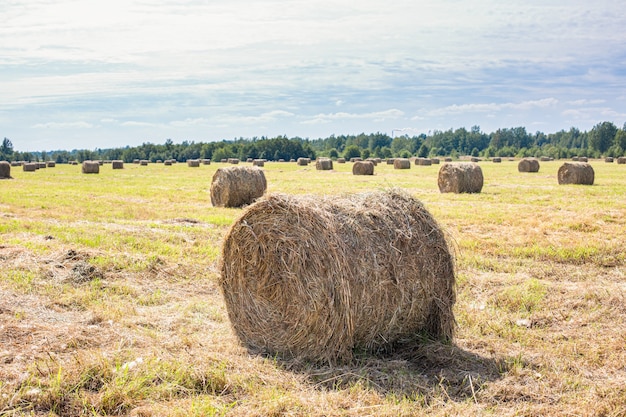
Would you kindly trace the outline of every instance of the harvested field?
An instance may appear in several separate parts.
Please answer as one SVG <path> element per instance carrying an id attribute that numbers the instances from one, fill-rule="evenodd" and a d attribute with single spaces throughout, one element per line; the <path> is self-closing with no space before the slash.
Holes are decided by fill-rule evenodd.
<path id="1" fill-rule="evenodd" d="M 621 416 L 626 411 L 626 255 L 622 242 L 626 229 L 624 166 L 591 160 L 595 173 L 594 186 L 560 186 L 557 181 L 559 162 L 542 165 L 540 175 L 518 175 L 517 162 L 505 161 L 481 164 L 485 182 L 480 194 L 440 193 L 434 169 L 395 170 L 392 165 L 379 164 L 373 177 L 352 176 L 352 164 L 335 164 L 333 175 L 293 164 L 265 163 L 268 192 L 329 197 L 399 187 L 420 200 L 452 240 L 456 271 L 456 334 L 451 344 L 433 342 L 407 346 L 399 343 L 381 354 L 355 349 L 352 361 L 332 366 L 251 353 L 237 341 L 218 283 L 221 248 L 228 229 L 242 213 L 242 209 L 211 206 L 208 180 L 221 164 L 212 164 L 195 171 L 180 163 L 170 166 L 129 164 L 122 170 L 102 169 L 98 175 L 82 175 L 78 167 L 64 164 L 34 172 L 12 169 L 12 180 L 1 181 L 0 196 L 0 415 L 104 415 L 167 416 L 208 415 L 226 416 L 305 415 L 310 416 L 589 415 Z M 88 196 L 90 204 L 77 204 L 77 196 Z"/>

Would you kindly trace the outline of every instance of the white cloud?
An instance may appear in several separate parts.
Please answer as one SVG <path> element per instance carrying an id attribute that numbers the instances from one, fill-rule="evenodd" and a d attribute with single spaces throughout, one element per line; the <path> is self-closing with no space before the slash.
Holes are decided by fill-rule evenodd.
<path id="1" fill-rule="evenodd" d="M 441 108 L 435 109 L 429 112 L 429 115 L 434 116 L 441 116 L 451 114 L 458 114 L 474 112 L 483 113 L 489 113 L 512 109 L 515 110 L 530 110 L 536 108 L 546 108 L 555 106 L 560 102 L 554 98 L 547 98 L 545 99 L 525 101 L 516 103 L 509 102 L 505 103 L 473 103 L 458 105 L 453 105 Z"/>
<path id="2" fill-rule="evenodd" d="M 314 124 L 329 123 L 335 121 L 353 119 L 370 119 L 374 121 L 380 121 L 392 119 L 398 119 L 404 115 L 403 111 L 396 109 L 390 109 L 386 111 L 362 113 L 348 113 L 344 112 L 321 114 L 316 115 L 311 119 L 304 121 L 303 124 Z"/>
<path id="3" fill-rule="evenodd" d="M 94 125 L 90 123 L 82 121 L 76 122 L 54 122 L 38 123 L 32 126 L 33 128 L 38 129 L 90 129 L 94 127 Z"/>

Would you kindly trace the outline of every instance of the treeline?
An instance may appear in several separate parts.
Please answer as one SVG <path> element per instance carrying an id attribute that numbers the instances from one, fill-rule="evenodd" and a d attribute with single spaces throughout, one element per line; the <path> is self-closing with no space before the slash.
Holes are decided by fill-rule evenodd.
<path id="1" fill-rule="evenodd" d="M 230 158 L 249 159 L 288 160 L 306 157 L 313 159 L 322 156 L 334 158 L 371 157 L 389 158 L 398 157 L 460 156 L 465 155 L 488 157 L 533 157 L 547 156 L 555 158 L 569 158 L 575 156 L 597 157 L 604 156 L 624 156 L 626 152 L 626 123 L 621 129 L 611 122 L 597 123 L 590 131 L 581 131 L 575 127 L 548 134 L 542 132 L 528 133 L 525 127 L 504 128 L 488 134 L 481 131 L 479 127 L 453 129 L 414 136 L 405 135 L 393 137 L 382 133 L 332 136 L 313 140 L 298 137 L 290 138 L 285 136 L 227 140 L 216 142 L 206 142 L 184 141 L 178 145 L 168 138 L 164 144 L 144 143 L 140 146 L 106 149 L 61 151 L 22 152 L 14 151 L 12 142 L 6 137 L 0 147 L 0 160 L 17 161 L 54 161 L 58 163 L 89 160 L 121 160 L 128 162 L 138 159 L 153 161 L 172 159 L 183 162 L 189 159 L 205 159 L 220 160 Z"/>

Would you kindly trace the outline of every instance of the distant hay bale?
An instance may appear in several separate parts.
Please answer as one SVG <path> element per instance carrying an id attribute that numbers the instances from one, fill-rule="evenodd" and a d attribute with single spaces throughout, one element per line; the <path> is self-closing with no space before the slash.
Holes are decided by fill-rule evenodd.
<path id="1" fill-rule="evenodd" d="M 430 166 L 432 165 L 432 161 L 428 158 L 416 158 L 415 161 L 415 165 L 422 166 Z"/>
<path id="2" fill-rule="evenodd" d="M 438 186 L 441 193 L 480 193 L 482 189 L 484 180 L 482 170 L 478 164 L 469 162 L 462 162 L 458 163 L 446 163 L 441 166 L 438 176 Z"/>
<path id="3" fill-rule="evenodd" d="M 411 163 L 409 159 L 405 158 L 395 158 L 393 163 L 394 169 L 410 169 L 411 167 Z"/>
<path id="4" fill-rule="evenodd" d="M 588 162 L 588 158 L 583 156 L 579 156 L 581 157 L 578 157 L 578 162 Z"/>
<path id="5" fill-rule="evenodd" d="M 10 179 L 12 178 L 10 174 L 11 168 L 11 164 L 7 161 L 0 161 L 0 179 Z"/>
<path id="6" fill-rule="evenodd" d="M 123 169 L 124 167 L 124 162 L 121 160 L 113 160 L 111 164 L 112 164 L 112 169 Z"/>
<path id="7" fill-rule="evenodd" d="M 331 159 L 327 158 L 318 158 L 316 161 L 316 170 L 332 170 L 333 168 L 333 163 Z"/>
<path id="8" fill-rule="evenodd" d="M 228 161 L 228 159 L 224 158 L 225 159 L 221 159 L 220 162 L 223 163 L 227 163 Z"/>
<path id="9" fill-rule="evenodd" d="M 38 164 L 36 163 L 27 162 L 22 165 L 24 173 L 25 172 L 35 172 L 38 168 Z"/>
<path id="10" fill-rule="evenodd" d="M 387 165 L 394 165 L 394 162 L 396 158 L 388 158 L 386 161 Z"/>
<path id="11" fill-rule="evenodd" d="M 49 161 L 46 163 L 48 168 L 52 168 L 56 167 L 56 163 L 53 161 Z"/>
<path id="12" fill-rule="evenodd" d="M 263 159 L 254 159 L 252 162 L 253 166 L 262 167 L 264 167 L 265 160 Z"/>
<path id="13" fill-rule="evenodd" d="M 237 158 L 228 158 L 227 161 L 227 163 L 232 164 L 239 164 L 240 162 L 241 161 Z"/>
<path id="14" fill-rule="evenodd" d="M 438 158 L 431 158 L 431 163 L 434 164 L 440 164 L 440 159 Z"/>
<path id="15" fill-rule="evenodd" d="M 551 160 L 551 158 L 547 156 L 541 156 L 539 160 L 542 162 L 547 162 Z"/>
<path id="16" fill-rule="evenodd" d="M 444 160 L 444 162 L 452 162 L 452 158 L 450 157 L 445 157 Z"/>
<path id="17" fill-rule="evenodd" d="M 82 162 L 82 173 L 85 174 L 98 174 L 100 165 L 99 165 L 98 161 L 94 161 L 88 160 Z"/>
<path id="18" fill-rule="evenodd" d="M 364 160 L 360 157 L 353 157 L 349 160 L 351 163 L 360 162 Z"/>
<path id="19" fill-rule="evenodd" d="M 140 166 L 146 166 L 150 163 L 149 162 L 148 160 L 140 160 Z"/>
<path id="20" fill-rule="evenodd" d="M 565 162 L 559 169 L 557 174 L 558 178 L 558 184 L 570 184 L 593 185 L 595 176 L 593 168 L 589 163 L 583 162 Z"/>
<path id="21" fill-rule="evenodd" d="M 235 167 L 219 168 L 215 173 L 212 179 L 210 193 L 212 205 L 222 207 L 239 207 L 250 204 L 265 193 L 267 186 L 266 179 L 263 170 L 257 167 Z"/>
<path id="22" fill-rule="evenodd" d="M 296 162 L 298 166 L 306 166 L 310 163 L 310 159 L 309 158 L 299 157 Z"/>
<path id="23" fill-rule="evenodd" d="M 340 164 L 345 164 L 346 162 L 345 158 L 337 158 L 336 162 Z"/>
<path id="24" fill-rule="evenodd" d="M 501 157 L 494 157 L 493 159 L 492 157 L 492 162 L 495 163 L 501 163 L 502 161 Z"/>
<path id="25" fill-rule="evenodd" d="M 211 160 L 206 158 L 205 158 L 201 160 L 201 163 L 204 165 L 209 165 L 211 164 Z"/>
<path id="26" fill-rule="evenodd" d="M 171 166 L 172 164 L 172 160 L 168 159 L 169 160 L 165 160 L 164 163 L 165 166 Z"/>
<path id="27" fill-rule="evenodd" d="M 187 166 L 190 167 L 199 167 L 200 165 L 200 160 L 198 159 L 188 159 L 187 162 Z"/>
<path id="28" fill-rule="evenodd" d="M 246 162 L 249 163 L 251 163 L 255 160 L 252 158 L 246 158 Z"/>
<path id="29" fill-rule="evenodd" d="M 140 164 L 140 160 L 138 159 L 134 159 L 133 162 L 133 164 Z"/>
<path id="30" fill-rule="evenodd" d="M 374 165 L 374 167 L 375 165 L 376 167 L 380 160 L 379 158 L 367 158 L 366 161 L 369 161 L 373 163 Z"/>
<path id="31" fill-rule="evenodd" d="M 355 161 L 352 169 L 353 175 L 373 175 L 374 173 L 374 164 L 370 161 Z"/>
<path id="32" fill-rule="evenodd" d="M 285 159 L 282 158 L 277 161 L 281 163 L 285 162 Z"/>
<path id="33" fill-rule="evenodd" d="M 534 173 L 539 171 L 540 167 L 539 161 L 537 159 L 533 158 L 524 158 L 519 161 L 518 166 L 518 171 L 521 172 L 525 172 Z"/>
<path id="34" fill-rule="evenodd" d="M 476 163 L 481 162 L 481 159 L 477 157 L 471 157 L 470 160 L 471 162 Z"/>
<path id="35" fill-rule="evenodd" d="M 248 207 L 227 232 L 222 249 L 219 283 L 232 327 L 242 343 L 254 352 L 329 363 L 350 361 L 355 351 L 378 352 L 389 351 L 399 343 L 418 343 L 424 337 L 449 342 L 454 334 L 455 275 L 453 258 L 444 232 L 420 201 L 401 191 L 391 190 L 343 196 L 309 196 L 271 195 Z"/>
<path id="36" fill-rule="evenodd" d="M 44 162 L 37 162 L 38 165 L 38 169 L 43 169 L 47 168 L 47 164 Z"/>
<path id="37" fill-rule="evenodd" d="M 614 158 L 612 157 L 606 157 L 605 160 L 606 163 L 612 163 L 614 162 Z"/>
<path id="38" fill-rule="evenodd" d="M 617 160 L 617 164 L 626 164 L 626 157 L 618 157 Z"/>

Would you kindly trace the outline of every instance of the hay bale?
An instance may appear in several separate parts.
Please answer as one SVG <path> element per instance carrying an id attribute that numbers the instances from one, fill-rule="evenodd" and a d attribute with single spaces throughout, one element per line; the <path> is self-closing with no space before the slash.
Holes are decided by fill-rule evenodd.
<path id="1" fill-rule="evenodd" d="M 476 163 L 483 161 L 480 158 L 476 157 L 471 157 L 470 160 L 471 162 Z"/>
<path id="2" fill-rule="evenodd" d="M 165 166 L 171 166 L 172 164 L 172 160 L 168 159 L 169 160 L 165 160 L 164 163 Z"/>
<path id="3" fill-rule="evenodd" d="M 438 176 L 438 186 L 441 193 L 480 193 L 482 189 L 484 180 L 482 170 L 478 164 L 469 162 L 462 162 L 458 163 L 446 163 L 441 166 Z"/>
<path id="4" fill-rule="evenodd" d="M 11 168 L 11 164 L 7 161 L 0 161 L 0 179 L 10 179 L 12 178 L 10 174 Z"/>
<path id="5" fill-rule="evenodd" d="M 252 162 L 253 166 L 264 167 L 265 160 L 263 159 L 254 159 Z"/>
<path id="6" fill-rule="evenodd" d="M 626 157 L 618 157 L 617 160 L 617 164 L 626 164 Z"/>
<path id="7" fill-rule="evenodd" d="M 37 162 L 38 165 L 38 169 L 43 169 L 47 168 L 47 164 L 44 162 Z"/>
<path id="8" fill-rule="evenodd" d="M 298 166 L 306 166 L 310 163 L 310 159 L 309 158 L 299 157 L 296 162 Z"/>
<path id="9" fill-rule="evenodd" d="M 318 158 L 316 161 L 316 169 L 319 170 L 332 170 L 333 168 L 333 163 L 331 159 L 327 158 Z"/>
<path id="10" fill-rule="evenodd" d="M 210 159 L 205 158 L 201 160 L 201 163 L 204 165 L 210 165 L 211 163 L 211 159 Z"/>
<path id="11" fill-rule="evenodd" d="M 336 162 L 340 164 L 345 164 L 346 162 L 345 158 L 337 158 Z"/>
<path id="12" fill-rule="evenodd" d="M 395 158 L 393 163 L 394 169 L 410 169 L 411 167 L 411 163 L 409 159 L 405 158 Z"/>
<path id="13" fill-rule="evenodd" d="M 612 163 L 614 162 L 614 158 L 612 157 L 606 157 L 605 160 L 606 163 Z"/>
<path id="14" fill-rule="evenodd" d="M 392 349 L 396 343 L 418 342 L 424 336 L 443 341 L 451 340 L 454 333 L 455 274 L 453 258 L 445 235 L 433 217 L 418 200 L 397 189 L 339 197 L 272 195 L 250 206 L 234 223 L 226 234 L 222 250 L 219 282 L 232 326 L 242 343 L 253 351 L 331 363 L 351 360 L 354 351 L 379 352 Z"/>
<path id="15" fill-rule="evenodd" d="M 421 158 L 421 157 L 415 159 L 415 165 L 422 166 L 430 166 L 432 165 L 432 161 L 428 158 Z"/>
<path id="16" fill-rule="evenodd" d="M 440 164 L 440 159 L 438 158 L 431 158 L 432 165 L 433 164 Z"/>
<path id="17" fill-rule="evenodd" d="M 112 169 L 123 169 L 124 167 L 124 162 L 121 160 L 113 160 L 112 163 Z"/>
<path id="18" fill-rule="evenodd" d="M 501 157 L 494 157 L 493 159 L 492 157 L 492 162 L 495 163 L 501 163 L 502 161 Z"/>
<path id="19" fill-rule="evenodd" d="M 374 164 L 370 161 L 355 161 L 352 169 L 353 175 L 373 175 L 374 173 Z"/>
<path id="20" fill-rule="evenodd" d="M 396 158 L 389 158 L 386 160 L 386 164 L 389 165 L 394 165 L 394 162 Z"/>
<path id="21" fill-rule="evenodd" d="M 212 179 L 210 193 L 212 205 L 222 207 L 239 207 L 250 204 L 265 193 L 267 186 L 266 179 L 263 170 L 257 167 L 235 167 L 219 168 L 215 173 Z"/>
<path id="22" fill-rule="evenodd" d="M 529 172 L 531 173 L 538 172 L 540 168 L 540 165 L 538 160 L 534 158 L 524 158 L 519 161 L 518 166 L 518 171 L 521 172 Z"/>
<path id="23" fill-rule="evenodd" d="M 56 163 L 53 161 L 49 161 L 46 163 L 48 168 L 52 168 L 56 167 Z"/>
<path id="24" fill-rule="evenodd" d="M 588 162 L 588 158 L 583 156 L 579 156 L 581 157 L 578 157 L 578 162 Z"/>
<path id="25" fill-rule="evenodd" d="M 380 161 L 379 158 L 367 158 L 366 161 L 369 161 L 373 163 L 375 167 L 376 166 L 379 162 Z"/>
<path id="26" fill-rule="evenodd" d="M 444 160 L 444 162 L 452 162 L 452 158 L 450 157 L 445 157 Z"/>
<path id="27" fill-rule="evenodd" d="M 565 162 L 559 169 L 557 174 L 558 178 L 558 184 L 570 184 L 593 185 L 594 181 L 594 171 L 591 165 L 585 162 Z"/>
<path id="28" fill-rule="evenodd" d="M 190 167 L 199 167 L 200 165 L 200 160 L 198 159 L 191 159 L 187 160 L 187 166 Z"/>
<path id="29" fill-rule="evenodd" d="M 99 165 L 98 161 L 94 161 L 88 160 L 82 162 L 82 173 L 85 174 L 98 174 L 100 165 Z"/>
<path id="30" fill-rule="evenodd" d="M 147 166 L 149 162 L 148 160 L 140 160 L 140 166 Z"/>
<path id="31" fill-rule="evenodd" d="M 35 172 L 38 168 L 38 164 L 36 163 L 27 162 L 22 165 L 24 173 L 25 172 Z"/>
<path id="32" fill-rule="evenodd" d="M 539 160 L 542 162 L 546 162 L 551 161 L 551 158 L 547 156 L 541 156 Z"/>

